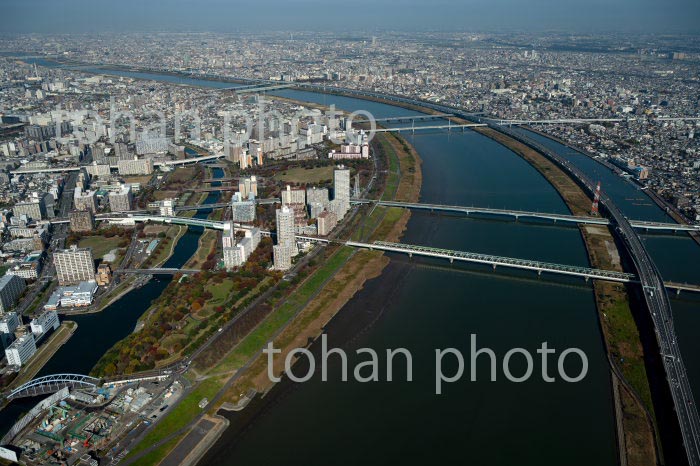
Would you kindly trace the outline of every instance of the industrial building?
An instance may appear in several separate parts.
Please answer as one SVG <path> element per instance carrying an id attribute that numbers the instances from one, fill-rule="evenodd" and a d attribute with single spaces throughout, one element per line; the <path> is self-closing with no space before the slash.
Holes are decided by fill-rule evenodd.
<path id="1" fill-rule="evenodd" d="M 44 309 L 49 312 L 54 312 L 60 308 L 86 307 L 92 304 L 96 292 L 98 288 L 98 284 L 96 280 L 79 282 L 79 284 L 71 286 L 60 286 L 54 291 L 45 305 Z"/>

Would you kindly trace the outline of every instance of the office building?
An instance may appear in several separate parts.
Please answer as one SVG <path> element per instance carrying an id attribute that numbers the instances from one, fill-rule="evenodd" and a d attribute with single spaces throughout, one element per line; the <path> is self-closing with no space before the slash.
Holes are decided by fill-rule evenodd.
<path id="1" fill-rule="evenodd" d="M 122 185 L 120 190 L 117 192 L 109 192 L 109 202 L 110 208 L 112 212 L 126 212 L 132 210 L 132 205 L 133 197 L 132 193 L 131 186 L 126 185 Z"/>
<path id="2" fill-rule="evenodd" d="M 14 312 L 8 312 L 0 317 L 0 342 L 2 345 L 3 350 L 7 349 L 15 339 L 15 331 L 21 324 L 21 318 Z"/>
<path id="3" fill-rule="evenodd" d="M 95 223 L 94 216 L 92 212 L 88 210 L 76 210 L 69 213 L 70 226 L 70 230 L 74 232 L 89 232 L 95 230 Z"/>
<path id="4" fill-rule="evenodd" d="M 33 335 L 29 334 L 20 337 L 11 344 L 5 351 L 6 357 L 9 365 L 17 366 L 21 366 L 27 362 L 33 355 L 36 351 L 36 344 Z"/>
<path id="5" fill-rule="evenodd" d="M 240 143 L 231 143 L 227 142 L 224 146 L 224 154 L 228 160 L 234 163 L 240 163 L 240 157 L 244 154 L 245 150 Z"/>
<path id="6" fill-rule="evenodd" d="M 40 340 L 42 337 L 50 331 L 58 329 L 60 324 L 58 316 L 55 310 L 47 310 L 32 320 L 30 324 L 31 331 L 36 341 Z"/>
<path id="7" fill-rule="evenodd" d="M 7 312 L 13 307 L 19 297 L 26 288 L 26 284 L 24 279 L 16 275 L 5 275 L 0 278 L 0 312 Z"/>
<path id="8" fill-rule="evenodd" d="M 0 319 L 0 333 L 7 334 L 13 334 L 17 328 L 21 325 L 21 321 L 17 313 L 13 312 L 5 312 Z"/>
<path id="9" fill-rule="evenodd" d="M 334 199 L 338 204 L 336 213 L 340 221 L 350 209 L 350 169 L 341 165 L 334 170 Z"/>
<path id="10" fill-rule="evenodd" d="M 76 284 L 82 281 L 89 281 L 94 279 L 95 270 L 94 265 L 94 261 L 91 249 L 87 248 L 78 248 L 74 245 L 69 249 L 59 250 L 54 253 L 54 265 L 56 269 L 59 285 Z"/>

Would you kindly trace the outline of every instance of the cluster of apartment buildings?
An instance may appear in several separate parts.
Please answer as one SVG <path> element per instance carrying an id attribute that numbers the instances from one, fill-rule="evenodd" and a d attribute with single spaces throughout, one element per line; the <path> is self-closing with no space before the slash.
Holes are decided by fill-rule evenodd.
<path id="1" fill-rule="evenodd" d="M 273 248 L 273 256 L 274 268 L 278 270 L 288 270 L 292 265 L 292 258 L 298 254 L 296 235 L 315 234 L 322 236 L 327 236 L 345 216 L 350 209 L 350 168 L 341 165 L 334 168 L 333 189 L 333 199 L 329 200 L 328 188 L 311 187 L 304 189 L 292 189 L 289 185 L 281 193 L 282 206 L 276 210 L 276 223 L 277 243 Z M 308 216 L 316 221 L 315 225 L 309 225 L 307 220 Z"/>

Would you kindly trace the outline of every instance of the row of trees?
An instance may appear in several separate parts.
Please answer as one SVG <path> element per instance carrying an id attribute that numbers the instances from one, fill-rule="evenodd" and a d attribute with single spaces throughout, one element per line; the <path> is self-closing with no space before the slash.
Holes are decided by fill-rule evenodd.
<path id="1" fill-rule="evenodd" d="M 198 274 L 185 277 L 176 276 L 158 299 L 151 307 L 144 318 L 143 328 L 139 332 L 133 333 L 113 346 L 98 362 L 91 372 L 97 376 L 109 376 L 117 374 L 127 374 L 155 368 L 158 362 L 183 352 L 189 353 L 199 346 L 224 323 L 234 317 L 237 312 L 247 306 L 255 297 L 252 292 L 262 280 L 269 276 L 279 279 L 279 274 L 268 271 L 271 255 L 272 241 L 265 237 L 244 266 L 233 272 L 205 270 Z M 226 281 L 232 281 L 232 290 L 224 302 L 211 308 L 213 314 L 194 326 L 188 316 L 195 315 L 208 306 L 213 297 L 210 290 L 212 286 L 220 284 Z M 164 345 L 166 340 L 175 344 Z"/>

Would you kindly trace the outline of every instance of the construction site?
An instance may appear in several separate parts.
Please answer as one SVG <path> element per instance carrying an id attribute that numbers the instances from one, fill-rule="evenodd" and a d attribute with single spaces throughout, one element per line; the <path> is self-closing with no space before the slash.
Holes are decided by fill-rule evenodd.
<path id="1" fill-rule="evenodd" d="M 121 383 L 107 383 L 95 388 L 75 388 L 65 387 L 41 401 L 14 426 L 2 440 L 4 446 L 1 457 L 28 465 L 98 465 L 101 459 L 110 459 L 114 452 L 118 452 L 120 443 L 137 434 L 164 413 L 182 394 L 182 385 L 179 381 L 171 382 L 166 376 L 145 381 Z"/>

